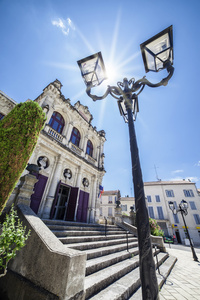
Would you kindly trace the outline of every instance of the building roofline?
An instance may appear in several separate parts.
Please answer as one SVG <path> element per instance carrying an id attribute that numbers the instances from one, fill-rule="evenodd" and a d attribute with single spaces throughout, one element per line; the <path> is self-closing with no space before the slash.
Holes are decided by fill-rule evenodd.
<path id="1" fill-rule="evenodd" d="M 163 185 L 176 185 L 189 184 L 187 185 L 191 184 L 195 185 L 197 183 L 193 182 L 192 182 L 188 180 L 184 180 L 170 181 L 163 181 L 159 180 L 161 181 L 145 182 L 144 181 L 144 186 Z"/>
<path id="2" fill-rule="evenodd" d="M 17 105 L 18 103 L 10 97 L 4 93 L 4 92 L 0 90 L 0 94 L 2 95 L 12 102 L 14 102 L 12 103 Z"/>

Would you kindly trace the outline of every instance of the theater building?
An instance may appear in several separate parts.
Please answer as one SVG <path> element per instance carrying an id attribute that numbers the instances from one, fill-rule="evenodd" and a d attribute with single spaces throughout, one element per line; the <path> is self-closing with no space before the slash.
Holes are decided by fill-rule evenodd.
<path id="1" fill-rule="evenodd" d="M 100 204 L 98 196 L 99 192 L 99 187 L 102 183 L 102 180 L 105 173 L 104 164 L 104 152 L 105 132 L 102 130 L 98 131 L 91 123 L 93 118 L 87 106 L 82 105 L 79 100 L 72 106 L 69 98 L 65 98 L 61 91 L 62 86 L 60 81 L 56 80 L 50 83 L 34 101 L 38 103 L 46 114 L 47 118 L 46 123 L 40 134 L 37 144 L 29 161 L 30 164 L 37 164 L 40 168 L 40 172 L 36 175 L 38 180 L 34 188 L 34 193 L 31 197 L 31 208 L 39 217 L 80 222 L 93 222 L 98 221 Z M 2 92 L 0 92 L 0 115 L 2 119 L 17 103 Z M 25 170 L 22 175 L 25 175 L 28 171 Z"/>

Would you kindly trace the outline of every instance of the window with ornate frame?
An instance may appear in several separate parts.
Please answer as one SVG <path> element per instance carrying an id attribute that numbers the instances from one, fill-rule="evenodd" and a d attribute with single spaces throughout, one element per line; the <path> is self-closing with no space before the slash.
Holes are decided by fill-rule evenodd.
<path id="1" fill-rule="evenodd" d="M 79 147 L 80 141 L 81 136 L 79 130 L 75 127 L 74 126 L 71 134 L 71 136 L 70 141 L 75 145 Z"/>
<path id="2" fill-rule="evenodd" d="M 50 126 L 59 133 L 61 134 L 65 124 L 64 120 L 61 114 L 55 111 L 54 111 L 49 122 L 49 126 Z"/>
<path id="3" fill-rule="evenodd" d="M 89 139 L 87 143 L 86 153 L 92 157 L 93 153 L 93 145 L 91 141 Z"/>

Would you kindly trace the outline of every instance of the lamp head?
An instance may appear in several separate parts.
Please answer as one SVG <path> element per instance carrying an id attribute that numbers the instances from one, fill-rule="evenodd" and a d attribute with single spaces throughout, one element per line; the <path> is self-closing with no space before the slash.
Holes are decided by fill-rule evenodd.
<path id="1" fill-rule="evenodd" d="M 173 212 L 175 208 L 174 202 L 173 201 L 169 201 L 168 206 L 169 204 L 169 207 Z"/>
<path id="2" fill-rule="evenodd" d="M 186 211 L 187 211 L 188 207 L 188 202 L 183 199 L 181 202 L 181 208 Z"/>
<path id="3" fill-rule="evenodd" d="M 99 52 L 95 54 L 87 57 L 78 61 L 77 62 L 81 71 L 81 74 L 83 78 L 86 85 L 86 86 L 90 86 L 91 88 L 99 85 L 107 78 L 106 75 L 105 68 L 101 52 Z"/>
<path id="4" fill-rule="evenodd" d="M 170 62 L 171 66 L 173 63 L 173 37 L 172 31 L 173 29 L 171 24 L 171 26 L 167 28 L 161 32 L 140 45 L 141 50 L 144 64 L 146 73 L 147 72 L 152 71 L 157 72 L 167 67 Z"/>

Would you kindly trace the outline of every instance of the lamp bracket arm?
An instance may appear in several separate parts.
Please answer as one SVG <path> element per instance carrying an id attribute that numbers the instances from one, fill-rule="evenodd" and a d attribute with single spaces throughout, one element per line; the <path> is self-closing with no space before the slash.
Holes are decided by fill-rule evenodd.
<path id="1" fill-rule="evenodd" d="M 98 96 L 91 94 L 91 87 L 89 84 L 86 89 L 86 92 L 89 97 L 92 98 L 93 101 L 102 100 L 107 97 L 107 96 L 110 92 L 110 86 L 108 86 L 106 91 L 102 96 Z"/>
<path id="2" fill-rule="evenodd" d="M 167 65 L 166 63 L 166 68 L 168 72 L 168 76 L 163 79 L 158 83 L 155 84 L 150 82 L 147 78 L 146 80 L 146 76 L 145 76 L 137 81 L 134 85 L 138 84 L 138 85 L 142 86 L 140 85 L 146 85 L 150 87 L 158 87 L 164 85 L 162 86 L 166 86 L 168 83 L 168 82 L 171 78 L 174 72 L 174 68 L 169 61 Z"/>

